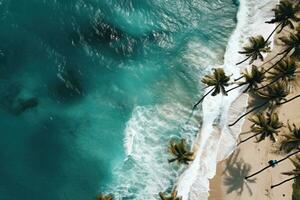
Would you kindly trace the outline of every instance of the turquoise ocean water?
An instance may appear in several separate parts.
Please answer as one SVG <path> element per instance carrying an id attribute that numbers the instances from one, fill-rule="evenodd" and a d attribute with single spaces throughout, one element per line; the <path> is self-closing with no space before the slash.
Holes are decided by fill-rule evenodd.
<path id="1" fill-rule="evenodd" d="M 200 77 L 214 67 L 222 64 L 227 41 L 236 24 L 237 1 L 229 0 L 0 0 L 0 124 L 1 128 L 0 151 L 0 200 L 14 200 L 18 199 L 33 200 L 93 200 L 99 191 L 114 193 L 117 199 L 157 199 L 157 192 L 170 190 L 184 168 L 168 164 L 167 144 L 171 138 L 184 137 L 191 142 L 196 136 L 201 118 L 201 110 L 186 124 L 192 106 L 202 94 L 201 90 Z"/>

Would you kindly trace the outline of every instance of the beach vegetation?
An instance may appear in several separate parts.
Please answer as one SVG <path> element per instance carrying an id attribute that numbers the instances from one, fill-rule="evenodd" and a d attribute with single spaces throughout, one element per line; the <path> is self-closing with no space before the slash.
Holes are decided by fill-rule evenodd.
<path id="1" fill-rule="evenodd" d="M 234 125 L 248 115 L 254 113 L 249 119 L 252 124 L 249 131 L 252 135 L 240 141 L 239 144 L 243 143 L 255 137 L 257 143 L 268 138 L 274 143 L 279 144 L 277 150 L 285 156 L 278 160 L 270 160 L 266 166 L 254 173 L 250 174 L 250 166 L 243 165 L 236 163 L 231 166 L 236 166 L 240 171 L 232 170 L 231 178 L 226 179 L 229 192 L 236 190 L 241 192 L 243 190 L 235 185 L 229 185 L 236 179 L 235 175 L 243 176 L 247 181 L 255 182 L 251 178 L 261 173 L 270 168 L 275 167 L 282 162 L 289 159 L 293 162 L 294 169 L 283 173 L 285 175 L 290 176 L 290 178 L 271 186 L 271 188 L 277 187 L 289 181 L 294 180 L 300 184 L 300 151 L 300 128 L 293 124 L 287 123 L 288 133 L 280 134 L 281 130 L 285 125 L 279 119 L 277 112 L 277 108 L 300 97 L 300 94 L 287 98 L 296 79 L 299 72 L 300 44 L 300 28 L 299 24 L 300 20 L 300 1 L 281 0 L 272 11 L 274 12 L 274 17 L 265 23 L 277 25 L 266 38 L 261 35 L 253 36 L 248 38 L 248 42 L 239 53 L 246 57 L 235 65 L 239 65 L 247 61 L 251 66 L 242 71 L 239 78 L 234 79 L 234 82 L 230 82 L 230 77 L 226 75 L 222 68 L 214 69 L 213 73 L 209 75 L 205 75 L 202 81 L 210 90 L 194 105 L 193 110 L 210 94 L 213 96 L 220 94 L 227 96 L 229 92 L 239 88 L 245 93 L 251 94 L 254 98 L 256 103 L 248 107 L 247 111 L 236 119 L 234 122 L 228 124 L 229 127 Z M 169 160 L 169 162 L 176 162 L 187 164 L 194 159 L 194 154 L 188 151 L 183 141 L 170 144 L 170 150 L 175 157 Z M 277 48 L 271 49 L 270 44 L 270 39 L 276 32 L 278 34 L 279 50 Z M 276 51 L 269 60 L 264 61 L 264 54 L 272 51 Z M 251 65 L 258 60 L 263 62 L 259 65 Z M 227 91 L 226 88 L 231 85 L 235 85 Z M 294 188 L 300 188 L 294 185 Z M 266 63 L 269 66 L 265 67 Z"/>
<path id="2" fill-rule="evenodd" d="M 159 194 L 160 198 L 162 199 L 160 200 L 182 200 L 182 197 L 178 197 L 177 195 L 177 191 L 176 188 L 171 192 L 170 196 L 167 196 L 165 193 L 161 192 Z"/>
<path id="3" fill-rule="evenodd" d="M 289 132 L 285 134 L 282 134 L 282 139 L 280 140 L 280 144 L 279 149 L 281 152 L 288 153 L 292 152 L 292 151 L 300 149 L 300 128 L 298 128 L 293 122 L 292 126 L 288 121 L 287 125 Z"/>
<path id="4" fill-rule="evenodd" d="M 244 93 L 249 92 L 255 91 L 258 87 L 258 85 L 262 83 L 264 81 L 265 77 L 264 69 L 262 68 L 258 68 L 257 66 L 253 65 L 252 65 L 251 69 L 245 69 L 242 73 L 242 75 L 240 79 L 239 77 L 239 80 L 242 79 L 242 78 L 245 80 L 241 81 L 236 80 L 235 79 L 237 86 L 232 88 L 227 91 L 227 93 L 242 86 L 247 86 L 243 91 Z"/>
<path id="5" fill-rule="evenodd" d="M 277 25 L 274 30 L 270 35 L 268 38 L 268 40 L 270 39 L 271 35 L 273 35 L 276 30 L 278 30 L 277 33 L 279 33 L 286 27 L 291 28 L 289 29 L 294 29 L 294 22 L 299 22 L 300 18 L 297 15 L 298 12 L 299 14 L 300 9 L 299 5 L 291 2 L 292 1 L 286 0 L 281 0 L 272 11 L 274 12 L 274 17 L 270 20 L 265 23 L 274 24 L 276 23 Z"/>
<path id="6" fill-rule="evenodd" d="M 294 52 L 291 54 L 292 56 L 295 52 L 299 52 L 300 42 L 300 32 L 298 31 L 294 32 L 296 33 L 290 33 L 284 36 L 278 38 L 282 42 L 282 46 L 284 46 L 284 50 L 278 53 L 275 57 L 280 56 L 282 57 L 272 65 L 265 70 L 265 72 L 269 72 L 271 70 L 279 63 L 288 56 L 290 55 L 290 53 L 290 52 Z M 265 64 L 264 62 L 263 66 Z"/>
<path id="7" fill-rule="evenodd" d="M 202 84 L 203 82 L 207 87 L 211 87 L 211 89 L 193 106 L 193 110 L 194 109 L 204 100 L 204 98 L 210 94 L 213 96 L 215 96 L 218 94 L 222 93 L 222 94 L 227 96 L 226 87 L 229 86 L 230 77 L 226 75 L 224 69 L 222 68 L 214 68 L 213 71 L 214 72 L 210 75 L 205 75 L 202 80 Z"/>
<path id="8" fill-rule="evenodd" d="M 189 162 L 194 160 L 194 152 L 188 150 L 188 148 L 187 143 L 185 139 L 181 139 L 180 141 L 171 141 L 169 146 L 169 150 L 172 154 L 175 157 L 170 159 L 169 158 L 168 162 L 171 163 L 176 161 L 181 164 L 188 164 Z"/>
<path id="9" fill-rule="evenodd" d="M 286 98 L 290 91 L 288 83 L 284 81 L 279 81 L 274 84 L 268 86 L 262 90 L 258 91 L 256 91 L 256 93 L 264 102 L 261 104 L 256 106 L 249 110 L 238 118 L 233 123 L 229 124 L 229 126 L 233 126 L 234 125 L 244 117 L 253 112 L 264 107 L 269 107 L 269 109 L 273 109 L 281 103 L 281 102 L 286 100 Z"/>
<path id="10" fill-rule="evenodd" d="M 258 36 L 252 37 L 249 38 L 249 43 L 245 46 L 244 46 L 242 51 L 239 51 L 239 53 L 245 55 L 246 57 L 245 59 L 240 62 L 239 62 L 235 65 L 239 65 L 245 62 L 250 59 L 249 64 L 252 64 L 255 60 L 260 59 L 262 62 L 264 59 L 262 53 L 266 53 L 270 52 L 270 45 L 269 47 L 270 42 L 266 41 L 263 36 L 259 35 Z"/>
<path id="11" fill-rule="evenodd" d="M 273 70 L 269 72 L 270 76 L 267 78 L 271 81 L 266 84 L 256 89 L 258 90 L 262 89 L 280 80 L 290 82 L 290 81 L 294 81 L 296 78 L 297 73 L 300 73 L 297 70 L 299 66 L 294 59 L 290 58 L 286 58 L 288 59 L 283 60 L 276 65 L 274 66 Z"/>
<path id="12" fill-rule="evenodd" d="M 243 143 L 251 139 L 251 138 L 258 137 L 257 142 L 259 142 L 263 140 L 268 137 L 272 140 L 270 141 L 276 142 L 276 138 L 275 136 L 279 133 L 281 128 L 283 127 L 283 123 L 279 121 L 279 118 L 277 113 L 271 112 L 268 112 L 264 113 L 259 113 L 249 118 L 249 120 L 253 123 L 250 128 L 252 133 L 254 133 L 255 134 L 243 140 L 241 140 L 239 144 Z"/>

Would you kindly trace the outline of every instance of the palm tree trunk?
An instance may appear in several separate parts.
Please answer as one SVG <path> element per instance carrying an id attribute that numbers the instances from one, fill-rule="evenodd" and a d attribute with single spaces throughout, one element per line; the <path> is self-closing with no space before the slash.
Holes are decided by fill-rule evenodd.
<path id="1" fill-rule="evenodd" d="M 233 126 L 234 125 L 240 120 L 247 115 L 256 110 L 268 104 L 269 103 L 267 100 L 266 102 L 260 105 L 255 107 L 239 117 L 237 120 L 230 124 L 229 125 L 229 126 Z"/>
<path id="2" fill-rule="evenodd" d="M 237 81 L 245 77 L 243 75 L 238 78 L 233 80 L 236 81 Z"/>
<path id="3" fill-rule="evenodd" d="M 177 159 L 178 158 L 174 158 L 172 159 L 168 159 L 168 162 L 171 163 L 176 161 Z"/>
<path id="4" fill-rule="evenodd" d="M 266 73 L 272 69 L 280 62 L 287 56 L 292 49 L 289 49 L 285 51 L 284 54 L 277 62 L 267 69 L 266 69 L 264 73 Z"/>
<path id="5" fill-rule="evenodd" d="M 241 83 L 241 84 L 234 87 L 226 91 L 226 93 L 227 93 L 242 86 L 246 84 L 247 83 Z"/>
<path id="6" fill-rule="evenodd" d="M 271 167 L 275 165 L 270 164 L 270 165 L 267 166 L 257 172 L 256 172 L 253 174 L 245 177 L 245 179 L 248 179 L 258 174 Z M 296 154 L 300 152 L 300 150 L 299 150 L 297 151 L 296 151 L 283 158 L 279 160 L 278 160 L 276 164 L 278 164 L 283 161 Z"/>
<path id="7" fill-rule="evenodd" d="M 282 105 L 291 101 L 295 99 L 300 97 L 300 95 L 298 95 L 290 99 L 280 103 L 277 105 Z"/>
<path id="8" fill-rule="evenodd" d="M 193 107 L 193 110 L 203 101 L 205 97 L 209 95 L 214 89 L 213 87 L 212 89 L 203 96 Z"/>
<path id="9" fill-rule="evenodd" d="M 256 137 L 256 136 L 261 134 L 262 133 L 259 133 L 255 134 L 245 139 L 240 141 L 238 144 L 239 146 L 242 142 L 243 143 L 249 140 L 254 137 Z"/>
<path id="10" fill-rule="evenodd" d="M 277 184 L 271 186 L 271 190 L 272 189 L 285 183 L 286 182 L 293 180 L 299 177 L 300 177 L 300 175 L 296 175 L 298 176 L 295 176 L 291 178 L 285 180 Z"/>
<path id="11" fill-rule="evenodd" d="M 271 33 L 266 40 L 266 44 L 270 39 L 271 37 L 275 32 L 281 25 L 283 23 L 279 23 L 276 27 Z"/>
<path id="12" fill-rule="evenodd" d="M 252 55 L 250 56 L 249 56 L 245 59 L 235 64 L 238 65 L 239 65 L 245 62 L 249 59 L 250 59 Z"/>

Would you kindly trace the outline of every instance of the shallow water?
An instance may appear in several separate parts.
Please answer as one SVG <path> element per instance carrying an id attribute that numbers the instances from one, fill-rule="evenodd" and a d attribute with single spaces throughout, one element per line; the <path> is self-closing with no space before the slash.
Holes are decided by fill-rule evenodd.
<path id="1" fill-rule="evenodd" d="M 99 191 L 112 192 L 120 199 L 155 199 L 158 192 L 170 189 L 184 168 L 167 164 L 167 145 L 170 139 L 180 136 L 192 141 L 196 136 L 201 115 L 200 110 L 186 123 L 193 104 L 202 95 L 199 77 L 211 68 L 222 64 L 226 43 L 235 26 L 235 18 L 238 4 L 231 0 L 200 0 L 196 1 L 186 0 L 122 0 L 0 0 L 0 19 L 1 23 L 0 40 L 0 115 L 1 132 L 0 149 L 0 200 L 25 199 L 67 199 L 78 200 L 93 199 Z"/>

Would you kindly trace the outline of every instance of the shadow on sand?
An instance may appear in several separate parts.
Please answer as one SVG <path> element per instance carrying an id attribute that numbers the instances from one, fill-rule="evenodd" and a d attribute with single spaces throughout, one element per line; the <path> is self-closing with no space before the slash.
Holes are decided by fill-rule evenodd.
<path id="1" fill-rule="evenodd" d="M 244 160 L 240 158 L 238 160 L 238 156 L 240 151 L 238 149 L 234 154 L 227 159 L 226 163 L 226 167 L 223 173 L 225 177 L 224 179 L 224 183 L 227 187 L 227 194 L 231 193 L 235 190 L 240 196 L 244 190 L 245 185 L 252 197 L 252 191 L 250 187 L 249 188 L 249 183 L 255 183 L 257 179 L 253 179 L 245 180 L 245 176 L 249 175 L 251 168 L 250 164 L 244 162 Z"/>

